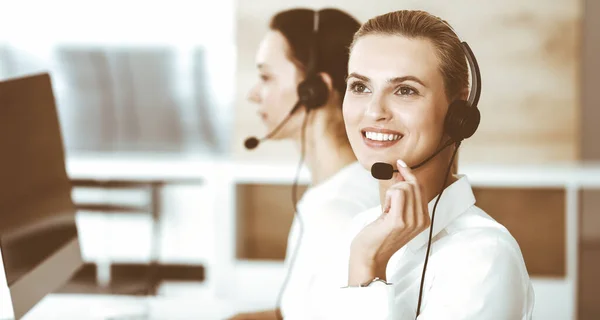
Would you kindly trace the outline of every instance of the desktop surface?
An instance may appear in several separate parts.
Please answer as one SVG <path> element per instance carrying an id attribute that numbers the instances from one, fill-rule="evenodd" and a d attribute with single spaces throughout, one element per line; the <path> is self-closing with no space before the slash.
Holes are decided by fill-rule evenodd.
<path id="1" fill-rule="evenodd" d="M 47 296 L 41 301 L 22 319 L 27 320 L 121 320 L 129 319 L 150 320 L 188 320 L 192 319 L 213 320 L 223 320 L 234 315 L 238 309 L 235 303 L 216 299 L 185 297 L 151 296 L 152 297 L 133 296 L 85 294 L 52 294 Z"/>

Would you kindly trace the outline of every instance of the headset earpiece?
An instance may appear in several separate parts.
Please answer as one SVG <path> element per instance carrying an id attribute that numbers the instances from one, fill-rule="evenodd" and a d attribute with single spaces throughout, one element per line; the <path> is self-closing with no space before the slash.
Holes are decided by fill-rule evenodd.
<path id="1" fill-rule="evenodd" d="M 305 79 L 298 85 L 297 90 L 300 102 L 309 110 L 313 110 L 326 104 L 329 97 L 329 88 L 321 76 L 317 72 L 318 43 L 319 27 L 319 12 L 317 9 L 314 13 L 312 41 L 309 50 L 309 58 L 306 75 Z"/>
<path id="2" fill-rule="evenodd" d="M 454 142 L 459 142 L 472 136 L 478 128 L 480 121 L 480 112 L 476 106 L 470 106 L 466 100 L 457 100 L 450 104 L 445 120 L 445 131 Z"/>
<path id="3" fill-rule="evenodd" d="M 329 89 L 327 85 L 319 74 L 311 73 L 299 84 L 297 89 L 300 102 L 309 110 L 313 110 L 322 106 L 326 104 L 328 99 L 329 93 Z"/>
<path id="4" fill-rule="evenodd" d="M 479 67 L 476 59 L 472 51 L 466 42 L 462 42 L 461 44 L 467 59 L 471 73 L 471 88 L 468 100 L 455 100 L 449 105 L 444 126 L 446 134 L 455 142 L 459 142 L 472 136 L 476 131 L 480 122 L 480 112 L 477 106 L 481 91 L 481 77 Z M 452 28 L 448 25 L 450 29 Z"/>

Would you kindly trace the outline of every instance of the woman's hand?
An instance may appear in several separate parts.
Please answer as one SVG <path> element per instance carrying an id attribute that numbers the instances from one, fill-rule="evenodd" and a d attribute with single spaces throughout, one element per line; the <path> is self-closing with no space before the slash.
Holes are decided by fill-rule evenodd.
<path id="1" fill-rule="evenodd" d="M 382 205 L 383 211 L 379 218 L 365 227 L 354 239 L 351 246 L 349 277 L 349 286 L 355 286 L 369 281 L 376 277 L 386 279 L 385 271 L 388 262 L 392 255 L 420 233 L 430 226 L 430 218 L 426 200 L 422 195 L 422 187 L 404 162 L 398 160 L 397 165 L 399 172 L 396 179 L 397 182 L 386 191 L 385 200 Z"/>

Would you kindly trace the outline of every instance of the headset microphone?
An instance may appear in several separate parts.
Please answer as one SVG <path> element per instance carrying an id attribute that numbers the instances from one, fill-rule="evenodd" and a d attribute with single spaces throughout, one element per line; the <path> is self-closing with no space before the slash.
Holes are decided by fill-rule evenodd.
<path id="1" fill-rule="evenodd" d="M 259 139 L 255 137 L 250 137 L 245 140 L 244 145 L 246 149 L 251 150 L 257 147 L 260 143 L 261 142 L 270 138 L 282 128 L 283 126 L 299 108 L 303 103 L 303 99 L 299 99 L 292 109 L 288 114 L 284 120 L 273 130 L 263 138 Z"/>
<path id="2" fill-rule="evenodd" d="M 255 137 L 250 137 L 246 139 L 244 143 L 245 148 L 249 150 L 256 148 L 260 142 L 260 140 Z"/>
<path id="3" fill-rule="evenodd" d="M 377 162 L 372 165 L 371 169 L 371 173 L 373 177 L 379 180 L 388 180 L 392 178 L 394 173 L 400 171 L 393 168 L 394 167 L 390 164 L 382 162 Z M 449 141 L 440 148 L 432 155 L 420 163 L 414 166 L 409 167 L 413 170 L 417 169 L 432 159 L 438 154 L 449 146 L 455 143 L 451 138 Z"/>

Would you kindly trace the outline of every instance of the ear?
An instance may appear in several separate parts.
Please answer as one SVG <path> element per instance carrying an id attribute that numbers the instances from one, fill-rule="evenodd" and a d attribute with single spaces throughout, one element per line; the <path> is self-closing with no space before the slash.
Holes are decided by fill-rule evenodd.
<path id="1" fill-rule="evenodd" d="M 469 88 L 465 88 L 459 93 L 458 98 L 461 100 L 467 100 L 469 96 Z"/>

